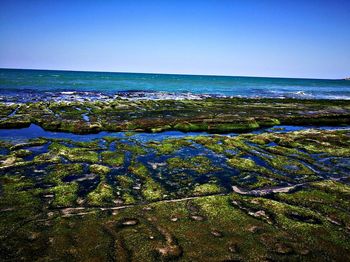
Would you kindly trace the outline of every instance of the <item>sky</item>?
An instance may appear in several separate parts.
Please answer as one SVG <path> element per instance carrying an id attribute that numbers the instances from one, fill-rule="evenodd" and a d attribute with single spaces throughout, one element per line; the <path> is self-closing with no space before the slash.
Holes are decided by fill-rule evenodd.
<path id="1" fill-rule="evenodd" d="M 346 0 L 292 1 L 236 0 L 147 0 L 110 1 L 68 0 L 55 1 L 51 0 L 0 0 L 0 68 L 20 68 L 128 72 L 140 72 L 253 76 L 297 77 L 308 78 L 342 78 L 350 76 L 350 1 Z"/>

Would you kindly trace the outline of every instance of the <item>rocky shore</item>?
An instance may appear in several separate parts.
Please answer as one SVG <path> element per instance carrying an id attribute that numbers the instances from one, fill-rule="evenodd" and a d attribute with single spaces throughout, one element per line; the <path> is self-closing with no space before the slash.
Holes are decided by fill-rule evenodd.
<path id="1" fill-rule="evenodd" d="M 116 99 L 111 101 L 79 102 L 39 102 L 17 103 L 0 103 L 0 128 L 15 128 L 28 127 L 31 123 L 36 124 L 47 130 L 69 132 L 82 134 L 95 133 L 102 131 L 120 131 L 159 132 L 168 130 L 191 131 L 204 131 L 214 133 L 244 132 L 268 126 L 273 126 L 281 124 L 290 125 L 339 125 L 350 124 L 350 100 L 307 100 L 285 99 L 254 99 L 232 98 L 207 98 L 199 100 L 141 100 L 133 101 L 121 99 Z"/>
<path id="2" fill-rule="evenodd" d="M 350 135 L 349 130 L 310 130 L 282 133 L 241 134 L 237 136 L 217 135 L 203 136 L 199 135 L 144 142 L 135 139 L 132 133 L 123 138 L 107 137 L 84 142 L 66 139 L 38 138 L 19 143 L 11 141 L 0 141 L 0 252 L 2 261 L 31 261 L 35 260 L 56 261 L 188 261 L 291 261 L 349 260 L 350 242 Z M 340 104 L 337 110 L 346 110 L 347 105 Z M 65 112 L 74 107 L 70 105 Z"/>

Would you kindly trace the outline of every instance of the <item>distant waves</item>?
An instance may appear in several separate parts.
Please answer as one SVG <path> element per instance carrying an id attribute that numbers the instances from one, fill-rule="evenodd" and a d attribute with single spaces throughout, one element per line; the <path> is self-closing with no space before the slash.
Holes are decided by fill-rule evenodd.
<path id="1" fill-rule="evenodd" d="M 209 98 L 223 98 L 227 97 L 250 98 L 273 98 L 284 99 L 288 98 L 301 99 L 325 99 L 350 100 L 350 94 L 331 94 L 333 93 L 315 95 L 304 91 L 300 91 L 290 92 L 292 91 L 261 90 L 245 95 L 228 96 L 217 94 L 196 94 L 188 92 L 183 93 L 148 91 L 135 90 L 119 91 L 114 93 L 108 92 L 68 91 L 59 91 L 55 92 L 51 91 L 41 91 L 26 89 L 22 90 L 0 89 L 0 102 L 15 103 L 37 102 L 44 101 L 64 101 L 71 102 L 104 101 L 111 101 L 116 99 L 139 100 L 195 100 Z"/>

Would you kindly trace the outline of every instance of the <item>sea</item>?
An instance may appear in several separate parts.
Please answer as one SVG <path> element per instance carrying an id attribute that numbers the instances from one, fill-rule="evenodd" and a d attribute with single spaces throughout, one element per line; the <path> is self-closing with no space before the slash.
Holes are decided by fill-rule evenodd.
<path id="1" fill-rule="evenodd" d="M 131 99 L 200 99 L 208 97 L 234 97 L 257 98 L 277 98 L 284 99 L 288 98 L 309 99 L 350 99 L 350 80 L 344 80 L 308 79 L 286 78 L 257 77 L 225 76 L 193 75 L 136 73 L 98 72 L 39 70 L 15 69 L 0 69 L 0 102 L 25 102 L 53 100 L 57 101 L 62 100 L 67 101 L 106 100 L 118 98 Z"/>

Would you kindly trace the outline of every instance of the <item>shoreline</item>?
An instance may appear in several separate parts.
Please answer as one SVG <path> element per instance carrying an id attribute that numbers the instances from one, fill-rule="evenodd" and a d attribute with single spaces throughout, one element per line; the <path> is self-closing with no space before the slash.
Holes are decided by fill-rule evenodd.
<path id="1" fill-rule="evenodd" d="M 24 89 L 0 88 L 1 93 L 0 98 L 0 103 L 9 103 L 7 104 L 18 103 L 51 102 L 112 102 L 116 100 L 139 101 L 146 101 L 150 100 L 154 101 L 167 100 L 194 100 L 217 99 L 252 99 L 293 100 L 315 100 L 338 101 L 350 101 L 350 96 L 344 95 L 317 95 L 304 91 L 291 90 L 289 91 L 279 92 L 272 90 L 265 93 L 245 95 L 235 94 L 237 95 L 230 95 L 219 92 L 217 93 L 205 93 L 182 91 L 177 92 L 135 89 L 116 91 L 109 90 L 91 91 L 65 89 L 57 91 L 29 89 L 25 88 Z"/>
<path id="2" fill-rule="evenodd" d="M 350 124 L 350 100 L 325 100 L 283 99 L 264 98 L 260 99 L 238 98 L 206 98 L 199 100 L 133 100 L 117 99 L 109 101 L 47 102 L 12 103 L 0 103 L 0 129 L 26 128 L 33 124 L 40 126 L 46 131 L 69 132 L 76 134 L 95 134 L 102 131 L 118 132 L 123 131 L 146 132 L 156 133 L 166 131 L 222 133 L 239 133 L 256 130 L 261 128 L 282 125 L 309 126 L 338 126 Z"/>

